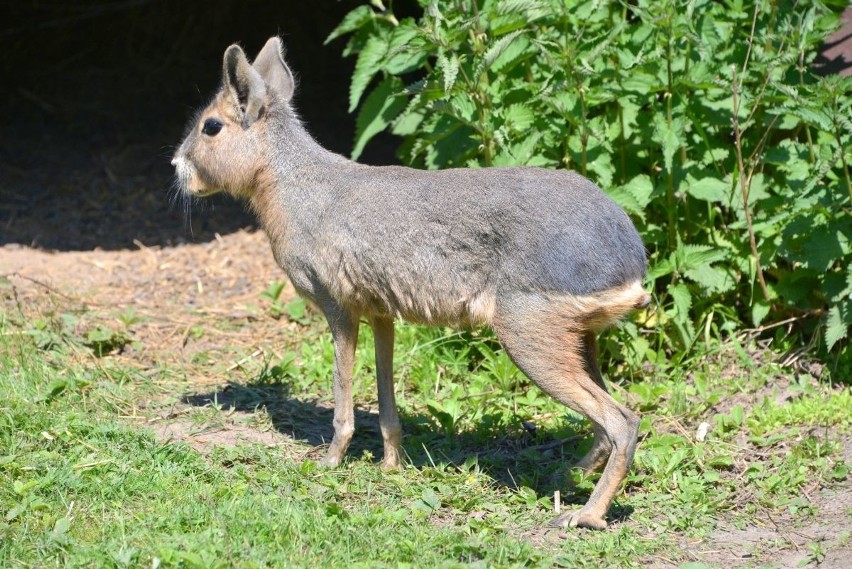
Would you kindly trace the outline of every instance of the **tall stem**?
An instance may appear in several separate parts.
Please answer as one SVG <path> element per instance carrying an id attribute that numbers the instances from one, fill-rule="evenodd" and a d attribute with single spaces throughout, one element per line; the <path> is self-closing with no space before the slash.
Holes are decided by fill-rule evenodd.
<path id="1" fill-rule="evenodd" d="M 581 105 L 582 121 L 581 144 L 582 148 L 581 161 L 581 173 L 585 176 L 587 173 L 587 150 L 589 134 L 589 130 L 587 120 L 587 115 L 586 104 L 584 94 L 584 88 L 580 80 L 578 83 L 578 89 Z"/>
<path id="2" fill-rule="evenodd" d="M 752 255 L 755 261 L 757 277 L 762 294 L 765 300 L 769 303 L 770 297 L 764 277 L 756 242 L 749 202 L 750 183 L 754 168 L 746 175 L 743 157 L 741 134 L 738 116 L 739 112 L 739 90 L 736 66 L 732 67 L 733 74 L 732 93 L 733 115 L 732 119 L 734 134 L 740 185 L 744 211 Z"/>
<path id="3" fill-rule="evenodd" d="M 836 119 L 835 122 L 835 136 L 840 152 L 840 158 L 843 170 L 844 178 L 850 199 L 850 203 L 852 204 L 852 181 L 850 181 L 850 177 L 849 168 L 845 158 L 845 153 L 839 128 Z"/>
<path id="4" fill-rule="evenodd" d="M 674 162 L 672 159 L 672 166 L 667 173 L 667 205 L 668 227 L 668 235 L 669 247 L 673 249 L 676 247 L 677 229 L 676 203 L 674 189 Z M 668 32 L 666 48 L 667 79 L 666 108 L 667 124 L 670 130 L 673 124 L 672 101 L 673 94 L 672 51 L 672 23 L 670 19 L 668 22 Z"/>

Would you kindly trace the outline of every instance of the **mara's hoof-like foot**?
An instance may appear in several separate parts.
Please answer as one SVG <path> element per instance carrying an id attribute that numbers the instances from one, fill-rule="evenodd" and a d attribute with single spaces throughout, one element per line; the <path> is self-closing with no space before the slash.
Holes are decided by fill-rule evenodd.
<path id="1" fill-rule="evenodd" d="M 386 452 L 381 465 L 382 470 L 387 471 L 391 471 L 400 470 L 402 466 L 402 462 L 398 453 L 388 453 Z"/>
<path id="2" fill-rule="evenodd" d="M 548 525 L 552 527 L 567 528 L 581 527 L 598 530 L 602 530 L 607 528 L 607 522 L 599 515 L 584 508 L 577 511 L 564 513 L 553 519 Z"/>
<path id="3" fill-rule="evenodd" d="M 328 454 L 318 462 L 319 466 L 326 468 L 333 468 L 338 466 L 341 462 L 341 457 L 336 455 Z"/>

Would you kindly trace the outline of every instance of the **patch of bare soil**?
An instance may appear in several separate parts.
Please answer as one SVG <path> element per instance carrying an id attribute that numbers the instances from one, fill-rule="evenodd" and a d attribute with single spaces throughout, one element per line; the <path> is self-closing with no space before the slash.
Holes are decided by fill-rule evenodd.
<path id="1" fill-rule="evenodd" d="M 11 280 L 24 314 L 53 303 L 83 309 L 80 327 L 99 322 L 119 328 L 121 318 L 133 320 L 128 329 L 138 349 L 116 355 L 141 366 L 160 364 L 191 365 L 194 354 L 223 345 L 241 349 L 274 341 L 287 322 L 273 320 L 263 313 L 258 295 L 271 281 L 284 279 L 283 274 L 273 261 L 264 233 L 243 230 L 205 243 L 166 248 L 138 246 L 138 250 L 49 252 L 16 245 L 0 247 L 0 274 Z M 285 288 L 284 298 L 292 297 L 293 291 Z M 222 382 L 223 377 L 209 377 L 210 382 Z"/>
<path id="2" fill-rule="evenodd" d="M 852 488 L 824 490 L 811 498 L 819 513 L 816 520 L 804 523 L 788 517 L 774 518 L 768 515 L 761 525 L 751 525 L 743 528 L 719 527 L 708 541 L 713 549 L 711 560 L 732 565 L 741 564 L 751 565 L 769 563 L 781 567 L 819 567 L 835 569 L 846 569 L 852 561 L 852 543 L 847 536 L 843 537 L 842 532 L 849 532 L 852 527 Z M 703 557 L 699 550 L 695 556 Z"/>
<path id="3" fill-rule="evenodd" d="M 694 560 L 727 566 L 817 567 L 836 569 L 848 568 L 852 559 L 852 543 L 848 534 L 852 528 L 852 488 L 825 489 L 809 497 L 818 512 L 814 519 L 804 522 L 791 516 L 773 516 L 767 513 L 761 522 L 740 528 L 722 525 L 705 541 L 687 548 L 690 557 Z M 852 441 L 845 440 L 845 450 L 848 455 L 852 447 Z"/>
<path id="4" fill-rule="evenodd" d="M 221 423 L 217 425 L 204 424 L 198 425 L 190 421 L 174 420 L 176 421 L 165 421 L 155 426 L 154 430 L 158 439 L 166 441 L 183 441 L 199 452 L 206 452 L 218 446 L 231 447 L 248 443 L 261 443 L 268 447 L 287 446 L 291 442 L 290 438 L 273 431 L 261 431 L 257 429 L 238 425 Z"/>

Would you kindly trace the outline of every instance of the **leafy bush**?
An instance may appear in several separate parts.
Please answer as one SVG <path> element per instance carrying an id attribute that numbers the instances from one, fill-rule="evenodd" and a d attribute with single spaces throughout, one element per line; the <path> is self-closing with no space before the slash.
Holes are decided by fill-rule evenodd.
<path id="1" fill-rule="evenodd" d="M 852 78 L 819 78 L 811 70 L 817 47 L 836 24 L 841 2 L 668 0 L 639 2 L 546 0 L 421 0 L 422 16 L 399 21 L 379 0 L 350 11 L 328 40 L 349 34 L 345 55 L 358 54 L 350 92 L 350 112 L 359 107 L 353 157 L 381 130 L 401 136 L 400 158 L 416 167 L 527 165 L 575 169 L 593 179 L 633 215 L 650 251 L 649 284 L 656 293 L 658 310 L 645 315 L 645 325 L 662 326 L 666 351 L 682 351 L 704 336 L 747 323 L 799 319 L 822 323 L 826 348 L 840 348 L 852 321 L 852 185 L 848 166 L 852 160 Z M 654 352 L 633 324 L 626 326 L 640 357 Z"/>

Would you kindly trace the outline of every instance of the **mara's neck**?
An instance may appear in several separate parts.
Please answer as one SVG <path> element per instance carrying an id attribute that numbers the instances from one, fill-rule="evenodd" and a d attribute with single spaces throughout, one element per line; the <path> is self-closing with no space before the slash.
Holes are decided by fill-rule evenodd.
<path id="1" fill-rule="evenodd" d="M 296 114 L 289 109 L 278 111 L 278 116 L 270 118 L 270 126 L 275 125 L 269 130 L 270 136 L 267 144 L 272 166 L 281 182 L 305 183 L 305 174 L 314 176 L 321 171 L 332 172 L 334 167 L 354 163 L 346 158 L 322 147 L 307 131 Z"/>
<path id="2" fill-rule="evenodd" d="M 258 174 L 250 200 L 250 204 L 270 238 L 274 241 L 283 236 L 289 224 L 288 195 L 311 193 L 311 186 L 317 185 L 334 176 L 346 176 L 345 171 L 356 163 L 324 148 L 312 138 L 294 112 L 288 108 L 277 111 L 277 116 L 270 116 L 266 152 L 268 159 L 263 170 Z"/>

